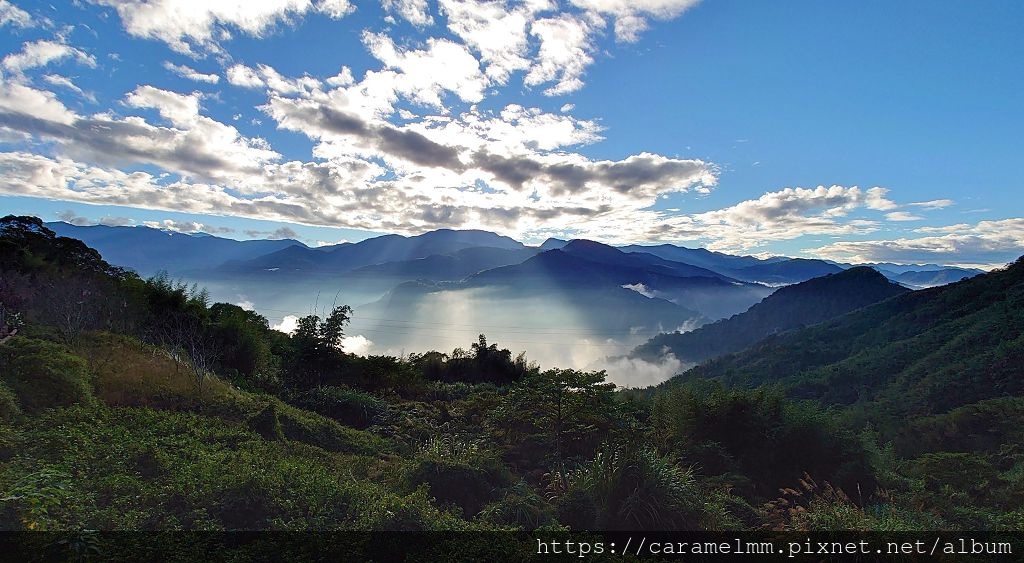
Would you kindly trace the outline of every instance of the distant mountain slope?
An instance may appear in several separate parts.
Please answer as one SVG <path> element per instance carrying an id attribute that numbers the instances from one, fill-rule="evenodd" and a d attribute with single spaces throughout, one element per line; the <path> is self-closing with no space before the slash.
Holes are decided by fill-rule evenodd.
<path id="1" fill-rule="evenodd" d="M 144 275 L 151 275 L 162 269 L 174 273 L 213 268 L 229 260 L 248 260 L 277 251 L 286 251 L 290 247 L 303 250 L 310 250 L 301 243 L 292 239 L 272 240 L 254 240 L 240 241 L 203 234 L 195 235 L 167 231 L 141 226 L 77 226 L 62 222 L 46 223 L 57 235 L 80 240 L 99 251 L 105 260 L 112 264 L 133 269 Z"/>
<path id="2" fill-rule="evenodd" d="M 740 281 L 709 269 L 675 261 L 668 260 L 652 254 L 636 252 L 626 253 L 614 247 L 593 241 L 585 240 L 573 240 L 562 246 L 559 251 L 590 261 L 615 266 L 621 266 L 645 269 L 654 272 L 680 277 L 698 277 L 715 278 L 730 282 L 736 282 Z"/>
<path id="3" fill-rule="evenodd" d="M 826 321 L 852 311 L 907 292 L 908 290 L 890 281 L 872 268 L 858 267 L 782 288 L 745 312 L 686 333 L 671 333 L 659 335 L 634 350 L 630 356 L 654 361 L 663 356 L 666 349 L 684 363 L 696 363 L 741 350 L 770 335 Z"/>
<path id="4" fill-rule="evenodd" d="M 387 235 L 372 238 L 356 243 L 324 249 L 311 249 L 273 253 L 250 260 L 226 264 L 220 269 L 226 272 L 243 273 L 273 270 L 287 273 L 316 272 L 343 272 L 374 264 L 421 259 L 434 255 L 443 255 L 474 247 L 490 247 L 502 249 L 521 250 L 526 247 L 513 239 L 485 231 L 473 230 L 454 230 L 442 229 L 415 236 Z"/>
<path id="5" fill-rule="evenodd" d="M 947 267 L 938 270 L 920 271 L 908 271 L 895 275 L 890 276 L 890 279 L 912 288 L 925 288 L 934 287 L 956 282 L 965 279 L 984 273 L 982 270 Z"/>
<path id="6" fill-rule="evenodd" d="M 645 246 L 633 245 L 621 247 L 624 252 L 641 252 L 655 255 L 665 259 L 689 264 L 712 270 L 722 275 L 744 281 L 777 285 L 796 283 L 840 271 L 841 267 L 821 260 L 779 257 L 764 259 L 748 256 L 737 256 L 715 252 L 700 248 L 694 249 L 667 244 L 656 246 Z"/>
<path id="7" fill-rule="evenodd" d="M 519 263 L 535 255 L 539 250 L 531 248 L 511 249 L 488 247 L 470 247 L 448 254 L 430 256 L 413 260 L 397 261 L 365 266 L 352 270 L 352 275 L 369 276 L 386 276 L 395 278 L 422 279 L 438 281 L 456 281 L 476 273 L 489 269 Z"/>
<path id="8" fill-rule="evenodd" d="M 787 258 L 774 258 L 763 260 L 750 256 L 738 256 L 716 252 L 701 248 L 690 248 L 667 244 L 649 246 L 637 245 L 629 245 L 618 248 L 624 252 L 639 252 L 651 254 L 665 259 L 688 264 L 720 272 L 736 270 L 759 265 L 776 261 L 783 261 Z"/>
<path id="9" fill-rule="evenodd" d="M 732 274 L 742 280 L 773 284 L 789 284 L 796 283 L 843 271 L 842 267 L 820 260 L 796 258 L 769 262 L 730 271 Z"/>
<path id="10" fill-rule="evenodd" d="M 466 287 L 503 287 L 508 292 L 525 293 L 547 291 L 569 292 L 582 290 L 626 288 L 647 297 L 661 298 L 686 308 L 698 311 L 709 319 L 723 318 L 744 310 L 772 292 L 771 288 L 762 285 L 742 283 L 703 269 L 660 259 L 654 256 L 622 252 L 612 247 L 589 241 L 573 241 L 561 249 L 543 252 L 519 264 L 491 269 L 469 277 L 465 282 Z"/>
<path id="11" fill-rule="evenodd" d="M 826 403 L 863 408 L 865 418 L 897 421 L 902 418 L 941 413 L 968 404 L 999 397 L 1024 394 L 1024 258 L 1009 267 L 954 284 L 905 294 L 813 327 L 777 335 L 739 353 L 719 358 L 690 370 L 673 381 L 712 377 L 732 384 L 751 385 L 778 382 L 793 396 L 816 399 Z"/>

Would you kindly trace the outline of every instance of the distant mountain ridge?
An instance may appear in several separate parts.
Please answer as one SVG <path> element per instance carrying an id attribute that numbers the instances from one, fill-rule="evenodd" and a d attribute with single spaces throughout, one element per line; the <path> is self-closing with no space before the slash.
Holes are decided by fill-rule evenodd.
<path id="1" fill-rule="evenodd" d="M 652 361 L 659 360 L 667 351 L 685 363 L 693 364 L 744 349 L 769 336 L 826 321 L 855 310 L 910 291 L 889 280 L 876 270 L 865 267 L 856 267 L 781 288 L 743 313 L 698 328 L 690 332 L 661 334 L 635 349 L 629 356 Z"/>
<path id="2" fill-rule="evenodd" d="M 77 239 L 98 250 L 106 261 L 112 264 L 133 269 L 144 275 L 151 275 L 163 269 L 176 274 L 192 270 L 212 269 L 230 260 L 248 260 L 292 247 L 309 250 L 303 243 L 290 239 L 271 240 L 261 239 L 240 241 L 216 236 L 204 233 L 197 235 L 162 230 L 143 226 L 108 226 L 102 225 L 80 226 L 62 222 L 44 223 L 58 235 Z"/>
<path id="3" fill-rule="evenodd" d="M 384 235 L 357 242 L 311 248 L 296 240 L 235 240 L 202 233 L 186 234 L 143 227 L 78 226 L 60 222 L 47 224 L 59 234 L 82 240 L 99 251 L 110 262 L 148 275 L 164 269 L 176 274 L 199 273 L 220 276 L 300 276 L 310 274 L 334 275 L 351 271 L 362 277 L 380 275 L 399 280 L 426 279 L 437 281 L 455 281 L 486 270 L 520 263 L 544 251 L 559 250 L 594 261 L 623 266 L 630 265 L 675 276 L 690 277 L 702 276 L 740 283 L 758 283 L 776 286 L 797 283 L 852 267 L 822 260 L 800 258 L 736 256 L 704 249 L 667 245 L 614 247 L 587 240 L 548 239 L 539 247 L 527 246 L 511 238 L 486 231 L 441 229 L 414 236 Z M 870 264 L 889 278 L 915 289 L 950 283 L 982 272 L 977 270 L 927 265 L 878 264 Z"/>
<path id="4" fill-rule="evenodd" d="M 503 250 L 524 250 L 526 246 L 510 238 L 485 231 L 473 230 L 460 231 L 443 229 L 409 237 L 398 235 L 385 235 L 364 240 L 357 243 L 318 249 L 291 249 L 272 253 L 245 261 L 238 261 L 225 264 L 218 269 L 225 272 L 248 273 L 275 271 L 286 273 L 344 272 L 367 266 L 391 262 L 421 259 L 436 255 L 444 255 L 475 247 L 485 247 Z"/>
<path id="5" fill-rule="evenodd" d="M 945 286 L 909 292 L 818 325 L 773 336 L 735 354 L 723 356 L 693 368 L 664 385 L 695 379 L 716 379 L 731 385 L 755 386 L 767 383 L 777 383 L 793 397 L 813 399 L 832 405 L 858 407 L 864 412 L 885 413 L 887 418 L 877 423 L 899 424 L 904 418 L 939 414 L 984 400 L 1024 393 L 1024 257 L 1008 267 Z"/>
<path id="6" fill-rule="evenodd" d="M 743 311 L 773 291 L 766 286 L 738 281 L 706 269 L 666 260 L 650 254 L 626 253 L 614 247 L 591 241 L 570 241 L 560 249 L 545 251 L 519 264 L 501 267 L 481 272 L 466 279 L 466 287 L 504 287 L 516 292 L 561 290 L 566 291 L 601 288 L 619 288 L 639 293 L 649 298 L 659 298 L 699 312 L 705 317 L 713 320 Z"/>

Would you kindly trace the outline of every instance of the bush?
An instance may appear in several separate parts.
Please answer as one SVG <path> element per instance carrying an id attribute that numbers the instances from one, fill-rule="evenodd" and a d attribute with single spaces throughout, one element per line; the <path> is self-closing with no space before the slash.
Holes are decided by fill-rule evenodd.
<path id="1" fill-rule="evenodd" d="M 501 488 L 507 486 L 510 480 L 508 471 L 496 456 L 474 443 L 461 441 L 450 437 L 442 437 L 429 440 L 412 459 L 404 462 L 400 475 L 400 485 L 407 490 L 413 490 L 424 484 L 440 506 L 453 506 L 458 508 L 467 519 L 479 514 L 487 504 L 497 499 Z"/>
<path id="2" fill-rule="evenodd" d="M 92 395 L 92 389 L 85 360 L 72 354 L 63 346 L 49 342 L 21 337 L 16 337 L 0 346 L 0 366 L 5 383 L 18 399 L 21 409 L 28 413 L 36 413 L 46 408 L 90 402 Z"/>
<path id="3" fill-rule="evenodd" d="M 303 444 L 264 440 L 243 426 L 207 416 L 141 408 L 75 407 L 48 410 L 27 420 L 13 439 L 13 458 L 0 465 L 0 498 L 16 496 L 16 501 L 0 503 L 0 528 L 136 530 L 304 529 L 366 529 L 376 525 L 407 529 L 457 528 L 459 523 L 435 510 L 425 498 L 401 496 L 371 481 L 363 474 L 368 458 L 331 453 Z"/>
<path id="4" fill-rule="evenodd" d="M 704 528 L 710 524 L 731 521 L 728 515 L 712 513 L 709 508 L 719 504 L 712 493 L 699 486 L 692 473 L 659 456 L 650 448 L 605 447 L 591 460 L 575 470 L 554 475 L 551 489 L 557 499 L 559 519 L 577 529 L 628 530 L 695 530 Z"/>
<path id="5" fill-rule="evenodd" d="M 0 381 L 0 421 L 10 423 L 17 419 L 21 415 L 21 410 L 18 404 L 17 398 L 11 390 Z"/>
<path id="6" fill-rule="evenodd" d="M 328 386 L 297 393 L 290 397 L 289 402 L 301 408 L 318 413 L 333 419 L 345 425 L 360 429 L 364 429 L 382 420 L 387 413 L 388 407 L 386 402 L 368 393 L 341 386 Z"/>
<path id="7" fill-rule="evenodd" d="M 376 456 L 392 451 L 392 446 L 387 441 L 373 434 L 343 426 L 335 421 L 317 414 L 301 410 L 282 403 L 277 403 L 276 410 L 281 429 L 285 438 L 310 444 L 328 451 Z"/>
<path id="8" fill-rule="evenodd" d="M 505 490 L 503 496 L 497 501 L 487 505 L 480 513 L 481 520 L 491 524 L 514 527 L 531 530 L 553 523 L 552 507 L 531 488 L 526 482 L 522 480 Z"/>

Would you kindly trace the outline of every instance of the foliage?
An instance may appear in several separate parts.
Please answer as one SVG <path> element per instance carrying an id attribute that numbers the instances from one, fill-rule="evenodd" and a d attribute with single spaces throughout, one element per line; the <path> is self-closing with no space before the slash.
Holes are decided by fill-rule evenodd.
<path id="1" fill-rule="evenodd" d="M 549 493 L 556 503 L 559 520 L 574 529 L 589 530 L 692 530 L 712 528 L 721 523 L 724 514 L 713 514 L 712 492 L 701 488 L 691 470 L 683 469 L 657 454 L 652 448 L 616 446 L 602 448 L 591 460 L 570 471 L 553 473 L 550 478 Z"/>
<path id="2" fill-rule="evenodd" d="M 943 288 L 901 295 L 810 328 L 774 334 L 746 351 L 712 361 L 655 390 L 618 390 L 601 373 L 558 368 L 544 371 L 481 336 L 465 350 L 394 356 L 359 357 L 342 350 L 344 329 L 354 312 L 347 305 L 304 318 L 293 336 L 271 330 L 265 317 L 234 305 L 210 302 L 204 290 L 161 274 L 147 280 L 109 265 L 81 242 L 57 237 L 36 218 L 0 218 L 0 521 L 2 529 L 351 529 L 363 530 L 590 529 L 663 530 L 765 528 L 791 530 L 1024 529 L 1024 389 L 1019 367 L 1024 364 L 1024 263 Z M 830 301 L 827 292 L 806 294 L 783 292 L 798 323 L 808 314 L 836 312 L 867 294 Z M 387 561 L 387 549 L 371 555 Z"/>
<path id="3" fill-rule="evenodd" d="M 476 443 L 442 435 L 433 438 L 424 444 L 412 458 L 403 464 L 399 478 L 400 485 L 407 490 L 417 488 L 422 485 L 441 506 L 452 506 L 458 509 L 465 518 L 471 518 L 479 513 L 489 503 L 498 499 L 499 490 L 509 484 L 510 476 L 506 468 L 496 456 Z"/>
<path id="4" fill-rule="evenodd" d="M 44 341 L 17 336 L 0 345 L 0 376 L 3 382 L 17 397 L 18 405 L 28 413 L 36 413 L 45 408 L 88 402 L 93 397 L 85 360 L 72 354 L 64 346 Z"/>
<path id="5" fill-rule="evenodd" d="M 21 409 L 18 403 L 18 400 L 14 393 L 2 382 L 0 382 L 0 422 L 11 423 L 15 421 L 21 414 Z"/>
<path id="6" fill-rule="evenodd" d="M 553 369 L 531 375 L 512 387 L 499 408 L 496 423 L 508 444 L 512 445 L 513 455 L 536 459 L 546 454 L 553 455 L 555 466 L 560 466 L 566 459 L 590 456 L 603 441 L 607 440 L 617 421 L 618 404 L 614 396 L 615 384 L 605 383 L 605 372 L 585 372 L 568 369 Z"/>
<path id="7" fill-rule="evenodd" d="M 327 386 L 294 393 L 288 397 L 288 401 L 295 406 L 318 413 L 333 419 L 347 426 L 364 429 L 375 423 L 382 421 L 388 412 L 388 403 L 368 393 L 347 387 L 341 386 Z"/>

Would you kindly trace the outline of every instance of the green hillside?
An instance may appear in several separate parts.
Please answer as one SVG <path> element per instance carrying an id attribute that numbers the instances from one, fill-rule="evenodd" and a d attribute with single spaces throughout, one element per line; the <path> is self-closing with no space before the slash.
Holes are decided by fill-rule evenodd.
<path id="1" fill-rule="evenodd" d="M 823 322 L 852 311 L 907 292 L 906 288 L 892 282 L 872 268 L 856 267 L 782 288 L 744 312 L 685 333 L 676 332 L 658 335 L 631 352 L 630 356 L 654 360 L 669 352 L 685 363 L 697 363 L 746 348 L 768 336 Z"/>
<path id="2" fill-rule="evenodd" d="M 902 419 L 949 412 L 953 408 L 993 398 L 1024 395 L 1024 260 L 1019 260 L 1007 268 L 947 286 L 907 294 L 819 325 L 766 339 L 747 350 L 706 363 L 682 375 L 679 379 L 714 378 L 732 385 L 756 386 L 768 383 L 781 385 L 791 397 L 812 399 L 857 410 L 863 419 L 886 425 L 899 423 Z"/>
<path id="3" fill-rule="evenodd" d="M 552 368 L 544 370 L 481 336 L 466 349 L 388 356 L 355 357 L 340 346 L 349 318 L 360 313 L 343 305 L 303 317 L 291 336 L 269 329 L 267 319 L 233 305 L 209 302 L 203 291 L 157 275 L 147 280 L 112 266 L 80 241 L 58 237 L 33 217 L 0 218 L 0 529 L 7 530 L 793 530 L 1024 530 L 1024 453 L 1019 449 L 1024 410 L 1014 375 L 1018 365 L 1020 265 L 947 288 L 902 296 L 820 326 L 774 337 L 749 352 L 721 359 L 658 390 L 626 391 L 606 382 L 604 373 Z M 872 393 L 843 401 L 823 392 L 817 375 L 839 366 L 875 384 Z M 888 379 L 877 378 L 871 359 L 895 345 L 918 356 Z M 902 432 L 891 422 L 898 412 L 915 412 Z M 732 364 L 718 377 L 730 385 L 697 377 Z M 978 379 L 991 387 L 965 392 Z M 799 346 L 798 335 L 811 335 L 808 348 Z"/>

